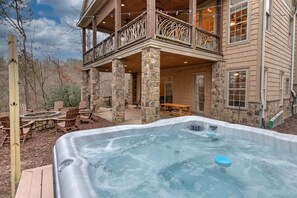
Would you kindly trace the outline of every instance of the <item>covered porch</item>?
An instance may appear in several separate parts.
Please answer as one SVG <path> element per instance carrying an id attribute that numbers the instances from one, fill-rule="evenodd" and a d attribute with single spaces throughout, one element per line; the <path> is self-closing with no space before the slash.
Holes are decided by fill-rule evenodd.
<path id="1" fill-rule="evenodd" d="M 218 86 L 214 85 L 225 80 L 221 73 L 224 69 L 223 64 L 218 57 L 209 57 L 206 59 L 202 56 L 189 55 L 182 52 L 172 51 L 168 51 L 163 46 L 162 50 L 152 45 L 141 50 L 137 53 L 121 58 L 116 58 L 111 61 L 97 67 L 92 67 L 88 70 L 83 71 L 83 81 L 82 96 L 88 98 L 88 93 L 90 93 L 90 99 L 91 105 L 100 104 L 100 77 L 100 72 L 112 72 L 112 108 L 110 114 L 106 113 L 107 117 L 111 115 L 108 119 L 116 123 L 122 123 L 129 122 L 131 116 L 127 116 L 132 111 L 125 108 L 125 100 L 131 98 L 129 105 L 137 105 L 140 110 L 135 110 L 140 116 L 136 116 L 140 123 L 147 123 L 162 119 L 161 104 L 166 103 L 171 103 L 189 105 L 191 113 L 204 116 L 211 117 L 212 113 L 212 101 L 217 101 L 215 98 L 217 93 L 222 97 L 223 91 L 218 92 L 212 89 L 220 89 L 222 85 Z M 125 74 L 131 75 L 131 92 L 127 93 L 124 89 L 125 79 Z M 103 112 L 98 107 L 97 113 Z"/>

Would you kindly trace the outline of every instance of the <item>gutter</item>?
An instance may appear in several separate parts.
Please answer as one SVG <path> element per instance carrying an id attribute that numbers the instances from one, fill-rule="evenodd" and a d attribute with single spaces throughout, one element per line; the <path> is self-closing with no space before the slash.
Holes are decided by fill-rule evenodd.
<path id="1" fill-rule="evenodd" d="M 260 73 L 261 71 L 260 91 L 260 99 L 261 103 L 260 112 L 261 115 L 259 123 L 259 127 L 261 128 L 265 128 L 265 119 L 264 121 L 265 115 L 265 111 L 266 105 L 264 99 L 264 95 L 263 91 L 264 87 L 264 80 L 265 62 L 265 47 L 266 29 L 266 5 L 265 0 L 263 0 L 263 4 L 262 23 L 262 31 L 261 50 L 261 68 Z"/>
<path id="2" fill-rule="evenodd" d="M 291 105 L 291 112 L 293 115 L 293 110 L 294 98 L 296 98 L 296 93 L 293 89 L 294 73 L 294 64 L 295 48 L 295 31 L 296 27 L 295 29 L 296 18 L 297 10 L 295 6 L 295 11 L 293 17 L 293 24 L 292 33 L 291 50 L 291 73 L 290 77 L 291 85 L 290 84 L 291 92 L 291 97 L 290 101 Z"/>

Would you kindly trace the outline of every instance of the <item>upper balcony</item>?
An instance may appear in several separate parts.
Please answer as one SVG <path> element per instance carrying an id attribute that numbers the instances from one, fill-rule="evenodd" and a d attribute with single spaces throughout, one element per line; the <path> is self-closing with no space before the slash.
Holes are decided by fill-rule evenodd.
<path id="1" fill-rule="evenodd" d="M 185 5 L 185 1 L 173 0 L 175 3 L 165 9 L 158 7 L 166 0 L 153 2 L 152 0 L 143 1 L 137 0 L 132 4 L 136 3 L 142 7 L 146 7 L 145 11 L 138 10 L 132 6 L 123 13 L 121 9 L 124 4 L 119 0 L 114 0 L 114 4 L 110 3 L 110 8 L 106 7 L 107 14 L 102 18 L 103 14 L 98 15 L 100 19 L 94 16 L 92 21 L 87 27 L 83 27 L 83 63 L 86 65 L 100 60 L 122 50 L 144 41 L 151 39 L 162 41 L 181 47 L 185 47 L 203 51 L 214 54 L 220 54 L 221 50 L 220 27 L 219 18 L 221 10 L 217 9 L 219 6 L 211 0 L 208 4 L 203 1 L 190 0 Z M 97 32 L 98 30 L 110 33 L 108 37 L 101 42 L 97 42 Z M 91 35 L 86 35 L 86 28 L 92 29 Z M 133 18 L 129 16 L 137 15 Z M 122 22 L 126 25 L 121 26 Z M 111 6 L 115 6 L 114 10 Z M 102 9 L 99 13 L 103 13 Z"/>

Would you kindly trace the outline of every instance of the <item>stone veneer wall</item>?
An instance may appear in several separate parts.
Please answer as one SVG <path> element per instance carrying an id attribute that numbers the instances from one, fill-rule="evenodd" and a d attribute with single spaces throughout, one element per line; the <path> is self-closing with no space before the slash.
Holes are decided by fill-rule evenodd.
<path id="1" fill-rule="evenodd" d="M 81 101 L 87 101 L 89 108 L 90 106 L 90 88 L 89 90 L 90 86 L 89 81 L 90 76 L 89 74 L 89 70 L 87 71 L 82 71 L 81 88 Z"/>
<path id="2" fill-rule="evenodd" d="M 141 94 L 142 98 L 141 99 L 142 119 L 142 123 L 149 123 L 154 121 L 159 120 L 160 116 L 160 64 L 160 49 L 149 47 L 142 50 L 142 63 Z"/>
<path id="3" fill-rule="evenodd" d="M 124 65 L 122 61 L 118 59 L 114 59 L 112 62 L 112 75 L 113 73 L 112 80 L 112 121 L 117 124 L 123 122 L 125 118 L 125 70 Z"/>
<path id="4" fill-rule="evenodd" d="M 90 102 L 91 103 L 90 106 L 92 108 L 95 106 L 93 105 L 97 105 L 95 111 L 97 113 L 99 113 L 100 105 L 100 73 L 98 69 L 96 68 L 91 68 L 90 71 L 90 81 L 91 85 Z"/>

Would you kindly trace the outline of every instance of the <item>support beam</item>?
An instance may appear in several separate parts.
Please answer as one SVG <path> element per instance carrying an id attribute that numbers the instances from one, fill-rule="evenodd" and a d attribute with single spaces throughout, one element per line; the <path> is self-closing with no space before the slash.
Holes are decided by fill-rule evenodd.
<path id="1" fill-rule="evenodd" d="M 156 24 L 155 26 L 156 20 L 156 0 L 147 0 L 147 38 L 154 38 L 155 34 L 155 30 L 156 26 L 155 28 Z"/>
<path id="2" fill-rule="evenodd" d="M 99 112 L 100 106 L 100 73 L 98 69 L 96 68 L 91 68 L 90 71 L 90 77 L 91 87 L 90 100 L 91 106 L 90 104 L 91 109 L 95 106 L 93 105 L 97 105 L 95 111 L 97 113 Z"/>
<path id="3" fill-rule="evenodd" d="M 90 79 L 89 71 L 82 71 L 81 88 L 81 101 L 86 101 L 88 104 L 89 109 L 91 105 L 90 106 L 89 95 L 90 97 L 89 89 L 90 85 L 89 87 L 89 77 Z"/>
<path id="4" fill-rule="evenodd" d="M 149 47 L 142 50 L 142 68 L 141 91 L 141 101 L 142 119 L 142 123 L 148 123 L 153 122 L 159 120 L 160 116 L 160 49 Z"/>
<path id="5" fill-rule="evenodd" d="M 95 47 L 97 43 L 97 27 L 96 20 L 96 16 L 93 16 L 92 24 L 93 38 L 93 61 L 95 61 L 96 52 Z"/>
<path id="6" fill-rule="evenodd" d="M 122 61 L 118 59 L 114 59 L 112 62 L 112 75 L 113 73 L 112 80 L 112 121 L 117 124 L 118 124 L 124 121 L 125 119 L 125 72 L 124 65 Z"/>
<path id="7" fill-rule="evenodd" d="M 196 11 L 197 7 L 196 9 L 197 3 L 196 3 L 197 1 L 195 0 L 189 0 L 189 11 L 190 9 L 189 18 L 189 22 L 192 26 L 191 41 L 193 49 L 194 48 L 196 47 Z"/>
<path id="8" fill-rule="evenodd" d="M 115 50 L 119 49 L 118 48 L 118 31 L 121 27 L 121 0 L 115 0 Z"/>

